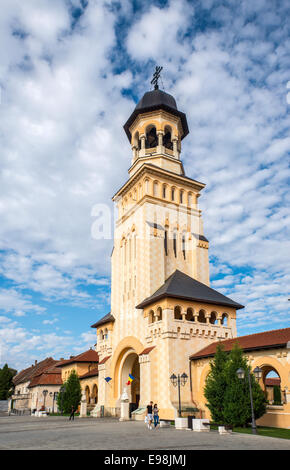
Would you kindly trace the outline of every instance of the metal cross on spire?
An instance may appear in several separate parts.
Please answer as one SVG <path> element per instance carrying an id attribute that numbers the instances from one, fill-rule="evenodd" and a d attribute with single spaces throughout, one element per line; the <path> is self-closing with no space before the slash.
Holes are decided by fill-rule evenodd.
<path id="1" fill-rule="evenodd" d="M 151 80 L 151 84 L 154 84 L 154 88 L 156 91 L 159 87 L 158 86 L 158 81 L 160 77 L 161 72 L 163 68 L 164 67 L 158 66 L 156 66 L 155 73 L 154 71 L 152 82 Z"/>

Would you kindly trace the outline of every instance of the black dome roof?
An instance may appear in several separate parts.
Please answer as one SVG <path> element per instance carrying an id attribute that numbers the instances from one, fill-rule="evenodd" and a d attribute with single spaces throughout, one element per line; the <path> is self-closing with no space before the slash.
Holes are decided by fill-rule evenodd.
<path id="1" fill-rule="evenodd" d="M 135 110 L 141 110 L 145 108 L 145 109 L 149 107 L 156 106 L 164 105 L 169 107 L 177 111 L 177 107 L 176 102 L 173 96 L 159 89 L 155 89 L 157 90 L 150 91 L 145 93 L 143 97 L 139 102 L 136 107 Z"/>
<path id="2" fill-rule="evenodd" d="M 178 110 L 177 107 L 176 102 L 173 96 L 163 91 L 158 89 L 153 90 L 145 93 L 142 98 L 136 106 L 135 109 L 125 124 L 124 129 L 128 137 L 129 141 L 131 141 L 131 134 L 129 130 L 130 127 L 136 118 L 139 114 L 159 109 L 162 109 L 180 117 L 182 123 L 183 131 L 183 139 L 189 132 L 187 122 L 186 115 Z"/>

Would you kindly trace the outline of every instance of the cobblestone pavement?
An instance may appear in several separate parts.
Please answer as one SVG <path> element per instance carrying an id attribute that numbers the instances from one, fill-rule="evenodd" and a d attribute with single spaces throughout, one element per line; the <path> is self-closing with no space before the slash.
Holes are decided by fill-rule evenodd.
<path id="1" fill-rule="evenodd" d="M 65 417 L 47 417 L 39 418 L 28 416 L 7 416 L 0 418 L 0 450 L 33 450 L 37 449 L 80 450 L 94 449 L 113 450 L 191 450 L 224 450 L 228 449 L 235 450 L 290 450 L 290 441 L 288 440 L 234 433 L 229 435 L 220 435 L 215 431 L 200 433 L 184 430 L 177 430 L 173 427 L 153 430 L 148 430 L 142 422 L 121 422 L 112 418 L 97 419 L 93 418 L 76 418 L 71 422 Z"/>

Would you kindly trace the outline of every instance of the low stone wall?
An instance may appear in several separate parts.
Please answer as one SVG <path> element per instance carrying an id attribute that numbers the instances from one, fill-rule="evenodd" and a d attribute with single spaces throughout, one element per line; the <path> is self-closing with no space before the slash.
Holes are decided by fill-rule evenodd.
<path id="1" fill-rule="evenodd" d="M 257 420 L 257 425 L 262 426 L 266 426 L 273 427 L 290 429 L 290 405 L 289 403 L 282 406 L 277 406 L 271 405 L 267 406 L 267 412 L 261 418 Z"/>
<path id="2" fill-rule="evenodd" d="M 7 412 L 8 410 L 8 400 L 0 400 L 0 412 Z"/>

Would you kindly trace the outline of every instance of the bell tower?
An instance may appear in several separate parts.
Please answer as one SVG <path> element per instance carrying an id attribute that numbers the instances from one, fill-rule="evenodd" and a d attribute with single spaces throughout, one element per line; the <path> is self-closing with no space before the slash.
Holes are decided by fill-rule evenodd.
<path id="1" fill-rule="evenodd" d="M 118 209 L 118 218 L 116 226 L 112 259 L 112 309 L 130 316 L 129 311 L 134 311 L 135 306 L 159 288 L 176 269 L 208 285 L 209 281 L 208 252 L 208 241 L 203 234 L 202 215 L 198 207 L 198 198 L 205 185 L 186 176 L 180 156 L 182 141 L 189 133 L 186 115 L 178 109 L 174 97 L 159 89 L 157 80 L 154 90 L 145 93 L 126 122 L 124 128 L 132 149 L 132 161 L 128 171 L 129 179 L 112 198 Z"/>
<path id="2" fill-rule="evenodd" d="M 198 206 L 198 199 L 205 185 L 185 175 L 181 157 L 182 142 L 189 132 L 185 113 L 179 111 L 174 97 L 158 88 L 158 70 L 154 80 L 155 89 L 144 94 L 124 126 L 132 151 L 132 158 L 128 179 L 112 198 L 118 211 L 114 235 L 114 246 L 111 258 L 112 269 L 111 288 L 111 312 L 92 326 L 97 329 L 97 350 L 99 354 L 99 405 L 104 407 L 106 413 L 118 415 L 122 392 L 126 386 L 130 403 L 139 409 L 138 416 L 145 412 L 147 403 L 154 397 L 159 406 L 161 418 L 172 419 L 175 415 L 177 404 L 176 394 L 169 381 L 172 372 L 182 374 L 187 368 L 190 355 L 218 339 L 236 337 L 236 310 L 243 307 L 209 287 L 209 264 L 208 253 L 209 243 L 203 233 L 202 214 Z M 187 385 L 184 389 L 183 402 L 192 407 L 191 389 Z M 132 385 L 128 384 L 129 373 L 134 378 Z M 107 379 L 111 380 L 111 387 L 106 384 Z"/>

